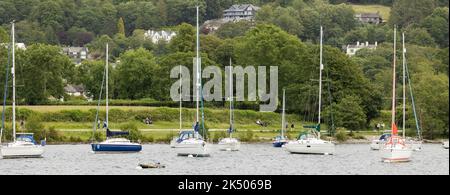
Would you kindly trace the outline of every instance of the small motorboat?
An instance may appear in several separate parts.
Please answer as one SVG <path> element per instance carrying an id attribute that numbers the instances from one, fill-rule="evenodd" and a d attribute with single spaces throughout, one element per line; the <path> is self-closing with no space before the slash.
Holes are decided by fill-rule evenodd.
<path id="1" fill-rule="evenodd" d="M 161 164 L 162 163 L 157 162 L 159 163 L 148 163 L 142 164 L 144 163 L 139 164 L 139 168 L 140 167 L 144 169 L 157 169 L 166 168 L 166 166 Z"/>
<path id="2" fill-rule="evenodd" d="M 380 138 L 372 141 L 370 145 L 371 150 L 380 150 L 380 149 L 388 140 L 391 136 L 391 134 L 389 133 L 386 134 L 382 134 L 384 135 L 380 136 Z"/>
<path id="3" fill-rule="evenodd" d="M 443 142 L 443 146 L 445 149 L 449 149 L 449 141 L 445 141 L 447 142 Z"/>
<path id="4" fill-rule="evenodd" d="M 235 138 L 224 138 L 220 140 L 218 144 L 219 148 L 219 150 L 224 151 L 239 151 L 240 149 L 240 141 Z"/>
<path id="5" fill-rule="evenodd" d="M 277 136 L 276 138 L 275 136 L 273 143 L 273 147 L 277 147 L 278 148 L 282 147 L 289 142 L 286 136 Z"/>

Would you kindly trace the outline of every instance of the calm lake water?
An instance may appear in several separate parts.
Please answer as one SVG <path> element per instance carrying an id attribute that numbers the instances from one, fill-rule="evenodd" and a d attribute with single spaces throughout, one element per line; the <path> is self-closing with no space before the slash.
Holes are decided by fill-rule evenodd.
<path id="1" fill-rule="evenodd" d="M 449 150 L 444 150 L 441 145 L 433 144 L 424 145 L 424 150 L 413 154 L 412 161 L 408 163 L 392 164 L 382 163 L 378 152 L 370 150 L 368 145 L 337 145 L 336 150 L 336 155 L 330 156 L 306 155 L 296 155 L 290 154 L 279 148 L 274 148 L 269 144 L 242 144 L 240 152 L 225 152 L 219 151 L 213 146 L 210 158 L 198 158 L 178 157 L 175 152 L 167 145 L 155 145 L 144 145 L 142 153 L 133 154 L 92 154 L 89 145 L 66 145 L 46 146 L 46 152 L 42 159 L 0 159 L 0 175 L 7 174 L 48 174 L 53 175 L 68 174 L 72 175 L 85 174 L 89 175 L 96 174 L 169 175 L 207 175 L 211 174 L 228 175 L 232 174 L 257 175 L 279 175 L 292 174 L 297 175 L 310 174 L 348 174 L 353 175 L 364 174 L 390 174 L 449 175 Z M 158 161 L 167 166 L 165 169 L 138 169 L 137 165 L 141 163 Z"/>

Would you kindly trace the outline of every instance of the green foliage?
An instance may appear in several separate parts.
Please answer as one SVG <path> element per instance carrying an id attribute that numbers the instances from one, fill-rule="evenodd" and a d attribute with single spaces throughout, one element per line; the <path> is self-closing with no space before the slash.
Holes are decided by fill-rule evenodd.
<path id="1" fill-rule="evenodd" d="M 119 18 L 117 26 L 118 32 L 118 34 L 125 36 L 125 27 L 123 18 Z"/>
<path id="2" fill-rule="evenodd" d="M 170 42 L 169 47 L 170 48 L 172 52 L 189 52 L 194 51 L 195 46 L 196 36 L 195 28 L 187 23 L 183 23 L 177 27 L 177 36 Z"/>
<path id="3" fill-rule="evenodd" d="M 240 141 L 245 142 L 249 142 L 254 140 L 254 132 L 252 130 L 248 130 L 244 132 L 240 132 L 238 136 Z"/>
<path id="4" fill-rule="evenodd" d="M 342 142 L 344 142 L 348 140 L 348 136 L 345 128 L 339 128 L 338 127 L 337 132 L 335 136 L 337 141 Z"/>
<path id="5" fill-rule="evenodd" d="M 141 132 L 138 130 L 138 126 L 137 126 L 136 122 L 130 122 L 121 126 L 120 129 L 124 131 L 129 131 L 130 135 L 129 133 L 128 139 L 134 141 L 141 141 L 143 137 Z"/>

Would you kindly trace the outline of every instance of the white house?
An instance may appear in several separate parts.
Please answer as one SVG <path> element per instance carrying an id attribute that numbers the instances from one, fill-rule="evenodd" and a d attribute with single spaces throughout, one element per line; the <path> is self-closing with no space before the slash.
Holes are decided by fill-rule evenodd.
<path id="1" fill-rule="evenodd" d="M 26 45 L 23 43 L 15 43 L 15 46 L 17 49 L 26 50 Z M 11 44 L 8 43 L 1 43 L 0 45 L 6 48 Z"/>
<path id="2" fill-rule="evenodd" d="M 89 56 L 89 51 L 87 47 L 63 47 L 62 49 L 64 54 L 70 57 L 75 63 L 80 64 L 83 60 L 87 60 Z"/>
<path id="3" fill-rule="evenodd" d="M 349 56 L 353 56 L 357 53 L 356 52 L 362 49 L 369 49 L 373 50 L 377 49 L 378 45 L 378 42 L 375 42 L 375 44 L 369 44 L 369 42 L 361 43 L 359 41 L 355 44 L 357 45 L 349 45 L 345 46 L 346 54 Z"/>
<path id="4" fill-rule="evenodd" d="M 144 33 L 145 38 L 150 39 L 155 44 L 159 43 L 161 41 L 170 42 L 176 35 L 176 33 L 172 31 L 159 31 L 149 30 Z"/>

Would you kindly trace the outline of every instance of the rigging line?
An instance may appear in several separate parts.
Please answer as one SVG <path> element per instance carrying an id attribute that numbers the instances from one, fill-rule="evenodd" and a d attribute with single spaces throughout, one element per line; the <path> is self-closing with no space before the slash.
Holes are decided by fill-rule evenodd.
<path id="1" fill-rule="evenodd" d="M 333 112 L 333 100 L 331 92 L 331 79 L 329 75 L 329 69 L 327 69 L 326 74 L 328 80 L 330 80 L 330 82 L 328 82 L 328 93 L 330 105 L 330 111 L 331 127 L 329 127 L 329 131 L 330 135 L 334 135 L 335 131 L 334 115 Z"/>
<path id="2" fill-rule="evenodd" d="M 105 82 L 106 72 L 106 68 L 105 66 L 103 74 L 102 83 L 100 90 L 98 102 L 97 107 L 96 116 L 95 120 L 93 124 L 93 131 L 92 140 L 94 143 L 95 139 L 95 133 L 97 129 L 98 118 L 100 106 L 101 100 L 103 89 L 104 84 Z"/>
<path id="3" fill-rule="evenodd" d="M 416 108 L 415 99 L 413 94 L 412 81 L 408 67 L 408 63 L 407 62 L 405 63 L 406 69 L 406 73 L 408 81 L 409 89 L 410 89 L 410 93 L 412 104 L 412 106 L 414 114 L 416 125 L 418 135 L 420 140 L 422 139 L 422 133 L 421 129 L 422 129 L 420 121 L 418 117 Z M 406 57 L 406 54 L 405 55 Z"/>
<path id="4" fill-rule="evenodd" d="M 6 103 L 8 91 L 9 72 L 9 67 L 11 55 L 10 50 L 11 45 L 8 45 L 7 52 L 8 50 L 7 58 L 7 62 L 5 68 L 6 75 L 5 76 L 5 81 L 4 94 L 3 103 L 2 118 L 2 122 L 0 132 L 0 145 L 2 142 L 3 135 L 3 131 L 5 128 L 5 119 Z"/>

